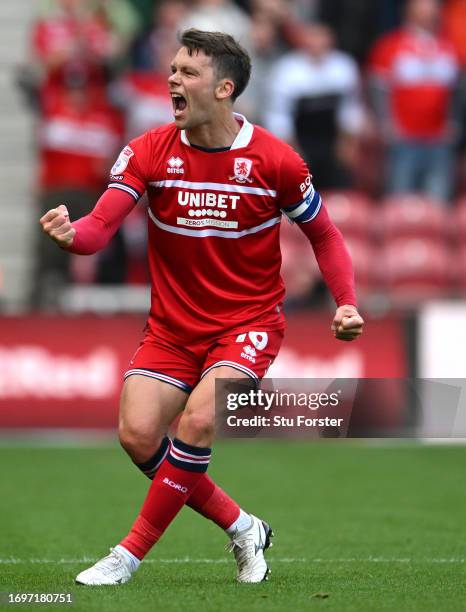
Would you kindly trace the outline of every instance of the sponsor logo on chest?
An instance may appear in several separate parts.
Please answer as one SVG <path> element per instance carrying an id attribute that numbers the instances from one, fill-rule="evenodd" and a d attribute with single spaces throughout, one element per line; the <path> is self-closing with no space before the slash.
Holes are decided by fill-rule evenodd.
<path id="1" fill-rule="evenodd" d="M 177 216 L 177 225 L 196 227 L 206 227 L 210 226 L 228 229 L 237 229 L 239 224 L 237 220 L 228 219 L 230 211 L 235 216 L 242 196 L 236 193 L 220 193 L 222 185 L 219 181 L 219 192 L 207 190 L 214 188 L 211 182 L 205 182 L 205 190 L 202 183 L 196 182 L 191 184 L 183 177 L 179 185 L 173 184 L 176 189 L 176 202 L 182 209 L 185 216 Z M 227 192 L 234 187 L 228 187 L 228 181 L 234 181 L 241 185 L 252 183 L 251 173 L 253 166 L 252 160 L 245 158 L 235 158 L 233 164 L 233 174 L 228 173 L 225 178 L 223 186 Z M 166 173 L 172 175 L 185 175 L 184 159 L 173 153 L 167 161 Z"/>
<path id="2" fill-rule="evenodd" d="M 227 210 L 236 210 L 237 204 L 240 199 L 240 195 L 216 193 L 204 191 L 197 191 L 179 190 L 177 196 L 178 205 L 184 206 L 190 219 L 179 217 L 177 219 L 177 224 L 197 227 L 206 226 L 214 226 L 233 229 L 238 227 L 238 221 L 226 221 Z"/>
<path id="3" fill-rule="evenodd" d="M 223 209 L 231 208 L 234 211 L 237 207 L 237 203 L 240 199 L 240 195 L 216 193 L 203 191 L 198 191 L 178 190 L 178 205 L 198 208 L 199 207 L 205 207 Z"/>

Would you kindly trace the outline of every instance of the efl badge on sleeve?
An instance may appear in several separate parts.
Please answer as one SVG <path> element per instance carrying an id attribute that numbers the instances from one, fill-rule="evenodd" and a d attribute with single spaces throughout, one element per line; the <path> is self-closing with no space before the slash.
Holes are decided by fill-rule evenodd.
<path id="1" fill-rule="evenodd" d="M 248 182 L 250 183 L 254 180 L 249 177 L 252 167 L 252 161 L 246 158 L 235 158 L 234 163 L 234 176 L 230 176 L 228 180 L 235 180 L 239 183 L 244 183 Z"/>
<path id="2" fill-rule="evenodd" d="M 121 152 L 118 158 L 113 166 L 111 170 L 111 175 L 121 175 L 126 169 L 128 165 L 130 158 L 135 154 L 129 146 L 126 146 Z"/>

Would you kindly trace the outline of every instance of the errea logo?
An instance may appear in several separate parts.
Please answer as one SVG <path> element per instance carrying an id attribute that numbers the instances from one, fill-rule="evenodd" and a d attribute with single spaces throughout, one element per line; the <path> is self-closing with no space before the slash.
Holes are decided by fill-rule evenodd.
<path id="1" fill-rule="evenodd" d="M 174 174 L 184 174 L 184 168 L 182 168 L 184 162 L 181 158 L 172 156 L 168 161 L 167 173 Z"/>
<path id="2" fill-rule="evenodd" d="M 243 348 L 243 350 L 246 354 L 251 356 L 252 357 L 258 356 L 257 355 L 257 353 L 255 349 L 249 345 L 245 345 Z"/>
<path id="3" fill-rule="evenodd" d="M 243 351 L 241 353 L 241 357 L 251 362 L 251 363 L 255 363 L 256 361 L 255 357 L 257 356 L 257 353 L 253 346 L 247 345 L 243 347 Z"/>

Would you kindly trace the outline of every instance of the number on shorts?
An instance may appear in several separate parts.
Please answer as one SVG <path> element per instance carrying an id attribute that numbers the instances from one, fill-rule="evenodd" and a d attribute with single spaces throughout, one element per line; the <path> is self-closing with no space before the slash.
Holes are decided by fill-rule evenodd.
<path id="1" fill-rule="evenodd" d="M 268 340 L 268 336 L 267 332 L 256 332 L 250 331 L 252 332 L 245 333 L 238 335 L 236 342 L 241 343 L 245 342 L 247 335 L 250 341 L 257 350 L 263 350 L 267 346 Z"/>

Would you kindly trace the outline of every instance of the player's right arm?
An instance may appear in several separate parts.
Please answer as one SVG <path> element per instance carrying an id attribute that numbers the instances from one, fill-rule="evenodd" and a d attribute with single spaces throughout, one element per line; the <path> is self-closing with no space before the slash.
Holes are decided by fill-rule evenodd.
<path id="1" fill-rule="evenodd" d="M 40 220 L 44 232 L 62 248 L 74 253 L 85 255 L 94 253 L 104 248 L 109 242 L 128 214 L 134 209 L 135 199 L 127 193 L 108 188 L 98 201 L 91 213 L 71 223 L 66 205 L 61 205 L 47 212 Z"/>
<path id="2" fill-rule="evenodd" d="M 69 214 L 66 206 L 61 204 L 57 207 L 48 211 L 39 221 L 42 226 L 43 231 L 62 248 L 67 248 L 72 245 L 76 231 L 72 226 L 69 218 Z"/>
<path id="3" fill-rule="evenodd" d="M 144 135 L 131 143 L 123 149 L 111 170 L 110 181 L 108 188 L 100 198 L 91 213 L 71 223 L 67 207 L 62 204 L 46 213 L 40 220 L 44 232 L 62 248 L 78 254 L 92 254 L 102 249 L 107 245 L 126 217 L 130 213 L 145 190 L 145 177 L 142 169 L 147 153 L 148 135 Z"/>
<path id="4" fill-rule="evenodd" d="M 74 253 L 85 255 L 94 253 L 102 249 L 107 245 L 122 223 L 124 219 L 134 207 L 134 199 L 128 194 L 124 192 L 108 189 L 100 198 L 92 212 L 72 223 L 66 206 L 62 204 L 46 213 L 40 220 L 44 232 L 62 248 Z"/>

